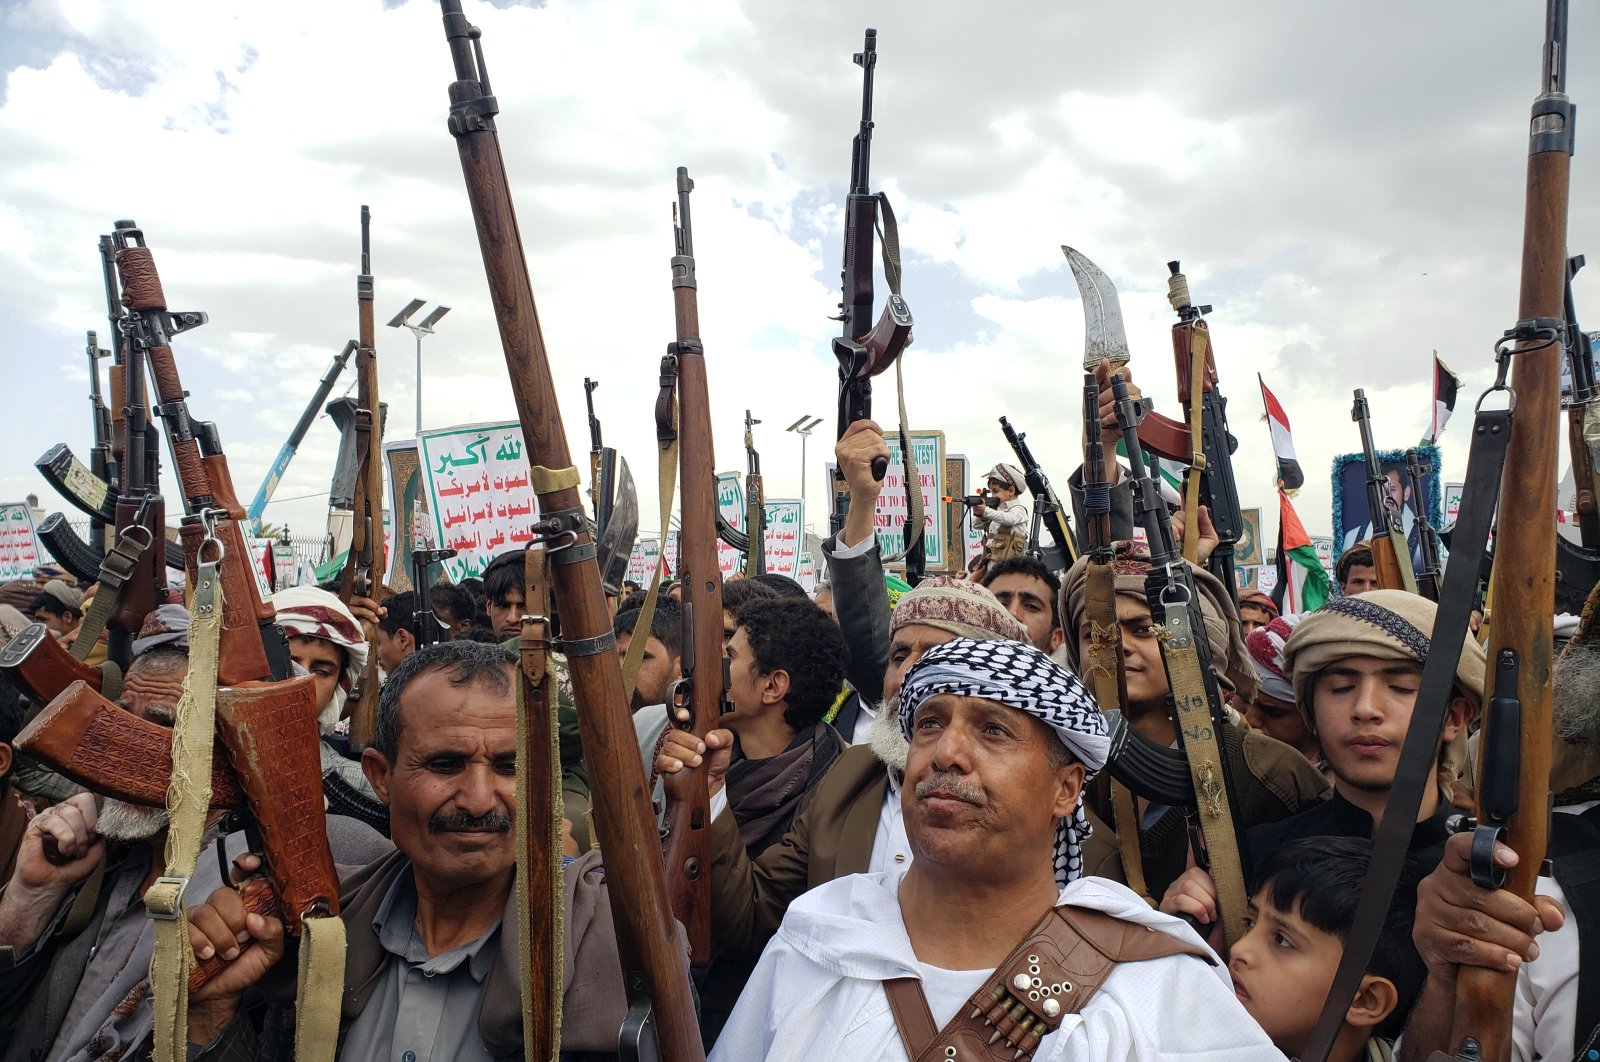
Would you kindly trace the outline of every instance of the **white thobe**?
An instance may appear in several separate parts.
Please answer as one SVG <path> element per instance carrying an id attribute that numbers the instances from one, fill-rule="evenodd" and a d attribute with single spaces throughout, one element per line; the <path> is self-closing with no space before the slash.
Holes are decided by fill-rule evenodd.
<path id="1" fill-rule="evenodd" d="M 781 1062 L 822 1059 L 902 1061 L 908 1059 L 881 983 L 889 978 L 923 976 L 903 923 L 898 897 L 898 879 L 872 874 L 847 876 L 822 885 L 794 901 L 760 961 L 711 1054 L 711 1062 Z M 1079 1014 L 1067 1016 L 1058 1030 L 1041 1040 L 1034 1057 L 1036 1062 L 1183 1059 L 1187 1062 L 1248 1062 L 1284 1059 L 1235 997 L 1224 965 L 1209 966 L 1194 956 L 1180 955 L 1117 966 Z M 1105 879 L 1085 878 L 1067 885 L 1059 900 L 1142 924 L 1193 944 L 1202 943 L 1181 921 L 1153 910 L 1128 888 Z M 954 982 L 982 984 L 977 971 Z"/>
<path id="2" fill-rule="evenodd" d="M 1553 878 L 1539 877 L 1535 892 L 1553 898 L 1567 911 L 1567 918 L 1561 929 L 1538 936 L 1539 957 L 1519 968 L 1514 999 L 1512 1049 L 1512 1062 L 1545 1062 L 1571 1059 L 1575 1056 L 1574 1029 L 1577 1014 L 1580 958 L 1577 923 L 1566 904 L 1565 895 Z M 1555 812 L 1580 814 L 1595 806 L 1595 800 L 1580 804 L 1556 807 Z"/>

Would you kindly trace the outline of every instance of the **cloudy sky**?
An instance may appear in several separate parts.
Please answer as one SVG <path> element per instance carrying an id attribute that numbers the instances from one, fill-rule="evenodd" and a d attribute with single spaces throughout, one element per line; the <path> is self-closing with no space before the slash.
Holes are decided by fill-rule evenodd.
<path id="1" fill-rule="evenodd" d="M 1329 460 L 1359 445 L 1348 415 L 1352 387 L 1367 388 L 1382 448 L 1414 443 L 1428 420 L 1432 348 L 1467 380 L 1463 407 L 1444 441 L 1446 479 L 1460 478 L 1469 403 L 1492 377 L 1491 344 L 1515 319 L 1528 107 L 1537 90 L 1543 5 L 1535 2 L 1034 3 L 551 0 L 527 4 L 468 0 L 502 110 L 499 127 L 571 445 L 586 449 L 582 378 L 593 376 L 607 440 L 631 460 L 651 522 L 655 364 L 673 331 L 669 274 L 674 167 L 688 165 L 719 468 L 739 468 L 742 413 L 753 409 L 770 497 L 800 493 L 801 444 L 781 429 L 806 412 L 827 418 L 809 450 L 808 495 L 818 506 L 836 406 L 832 338 L 849 148 L 859 115 L 860 72 L 849 60 L 869 23 L 880 30 L 872 180 L 893 198 L 905 248 L 905 294 L 918 324 L 904 367 L 912 427 L 941 429 L 980 465 L 1009 456 L 995 420 L 1003 413 L 1025 431 L 1058 484 L 1077 463 L 1082 309 L 1059 244 L 1081 248 L 1119 285 L 1138 380 L 1171 412 L 1174 393 L 1164 262 L 1181 258 L 1197 301 L 1215 304 L 1211 325 L 1240 449 L 1236 459 L 1243 502 L 1272 507 L 1270 448 L 1253 375 L 1259 370 L 1286 406 L 1310 481 L 1296 504 L 1313 535 L 1330 530 Z M 241 496 L 250 497 L 332 356 L 354 334 L 359 205 L 371 204 L 383 397 L 390 405 L 389 439 L 413 435 L 416 391 L 412 335 L 380 325 L 414 296 L 454 307 L 424 346 L 424 427 L 512 417 L 513 408 L 446 110 L 451 67 L 434 0 L 242 3 L 235 0 L 0 0 L 0 354 L 5 376 L 0 502 L 35 492 L 55 507 L 31 460 L 57 441 L 88 450 L 86 329 L 106 330 L 96 240 L 117 218 L 136 218 L 156 253 L 172 308 L 207 310 L 211 323 L 175 343 L 195 414 L 219 422 Z M 322 418 L 305 441 L 267 518 L 307 533 L 321 528 L 337 432 Z M 1581 122 L 1569 243 L 1597 260 L 1578 282 L 1579 318 L 1600 327 L 1600 204 Z M 1591 113 L 1600 9 L 1574 4 L 1569 94 Z M 880 416 L 893 410 L 892 386 L 880 388 Z"/>

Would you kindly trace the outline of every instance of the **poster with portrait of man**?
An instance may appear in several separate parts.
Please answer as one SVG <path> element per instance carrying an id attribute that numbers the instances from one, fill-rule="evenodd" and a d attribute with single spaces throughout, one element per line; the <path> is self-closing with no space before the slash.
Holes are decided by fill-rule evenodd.
<path id="1" fill-rule="evenodd" d="M 1368 504 L 1367 471 L 1364 454 L 1358 452 L 1335 457 L 1332 468 L 1332 495 L 1336 558 L 1359 541 L 1370 541 L 1374 532 Z M 1389 504 L 1398 507 L 1411 552 L 1414 568 L 1422 566 L 1421 529 L 1417 521 L 1417 502 L 1407 467 L 1404 450 L 1379 450 L 1377 455 L 1385 480 L 1385 492 Z M 1440 473 L 1440 454 L 1436 446 L 1425 445 L 1415 448 L 1423 470 L 1420 480 L 1421 508 L 1431 526 L 1438 530 L 1443 521 L 1443 483 Z"/>

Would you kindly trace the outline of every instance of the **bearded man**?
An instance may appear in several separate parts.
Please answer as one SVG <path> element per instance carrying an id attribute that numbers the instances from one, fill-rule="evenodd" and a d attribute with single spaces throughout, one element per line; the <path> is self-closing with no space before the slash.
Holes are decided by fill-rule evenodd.
<path id="1" fill-rule="evenodd" d="M 150 1040 L 153 1018 L 147 975 L 154 944 L 153 926 L 141 898 L 163 872 L 168 818 L 165 809 L 141 807 L 80 793 L 34 817 L 24 833 L 12 877 L 0 895 L 0 1041 L 4 1062 L 133 1058 Z M 137 640 L 118 706 L 151 723 L 171 728 L 188 674 L 188 613 L 179 605 L 163 605 L 149 616 Z M 364 862 L 389 848 L 379 835 L 351 819 L 332 815 L 328 820 L 329 842 L 339 862 Z M 200 858 L 185 893 L 186 904 L 198 904 L 222 882 L 216 858 Z M 214 824 L 203 837 L 208 847 L 222 835 Z"/>
<path id="2" fill-rule="evenodd" d="M 1239 1003 L 1218 960 L 1183 923 L 1153 911 L 1126 887 L 1081 875 L 1086 824 L 1079 801 L 1085 782 L 1104 766 L 1110 743 L 1104 719 L 1082 683 L 1030 644 L 957 639 L 930 649 L 908 673 L 901 691 L 900 729 L 910 744 L 901 801 L 914 858 L 903 878 L 884 874 L 851 875 L 824 885 L 793 902 L 710 1058 L 717 1059 L 881 1059 L 981 1057 L 1003 1038 L 1018 1059 L 1277 1059 L 1281 1056 Z"/>

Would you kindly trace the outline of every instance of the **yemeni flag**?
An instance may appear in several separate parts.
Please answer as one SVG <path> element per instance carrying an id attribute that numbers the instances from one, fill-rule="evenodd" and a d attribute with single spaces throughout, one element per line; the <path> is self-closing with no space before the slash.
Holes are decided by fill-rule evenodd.
<path id="1" fill-rule="evenodd" d="M 1434 399 L 1429 432 L 1422 441 L 1426 444 L 1436 443 L 1452 414 L 1456 403 L 1461 381 L 1439 358 L 1436 349 L 1433 353 L 1434 371 Z"/>
<path id="2" fill-rule="evenodd" d="M 1278 470 L 1277 477 L 1283 490 L 1294 491 L 1304 485 L 1304 475 L 1295 453 L 1287 414 L 1276 398 L 1265 385 L 1258 372 L 1258 381 L 1260 385 L 1273 447 L 1277 460 Z"/>
<path id="3" fill-rule="evenodd" d="M 1276 564 L 1277 583 L 1272 596 L 1285 616 L 1313 611 L 1323 606 L 1332 596 L 1331 580 L 1317 557 L 1315 548 L 1284 491 L 1280 488 L 1280 522 Z"/>

